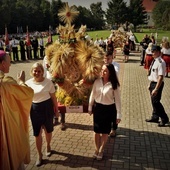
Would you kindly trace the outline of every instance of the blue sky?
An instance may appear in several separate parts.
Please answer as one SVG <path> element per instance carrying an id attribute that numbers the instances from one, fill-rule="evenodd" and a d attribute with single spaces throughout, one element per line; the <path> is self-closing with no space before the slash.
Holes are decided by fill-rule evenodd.
<path id="1" fill-rule="evenodd" d="M 107 2 L 110 0 L 62 0 L 62 2 L 68 2 L 69 6 L 75 5 L 78 6 L 83 6 L 89 9 L 90 9 L 90 5 L 93 3 L 102 2 L 102 6 L 104 11 L 107 7 Z M 125 0 L 123 1 L 127 2 L 130 0 Z"/>

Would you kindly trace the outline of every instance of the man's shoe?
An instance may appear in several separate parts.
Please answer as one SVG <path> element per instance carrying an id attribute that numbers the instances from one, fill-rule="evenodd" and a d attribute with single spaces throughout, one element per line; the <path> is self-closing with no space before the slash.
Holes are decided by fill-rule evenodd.
<path id="1" fill-rule="evenodd" d="M 65 123 L 61 123 L 60 127 L 62 131 L 66 130 L 66 126 Z"/>
<path id="2" fill-rule="evenodd" d="M 54 118 L 53 125 L 55 126 L 59 124 L 58 119 L 59 118 Z"/>
<path id="3" fill-rule="evenodd" d="M 147 122 L 158 123 L 159 123 L 159 119 L 155 119 L 152 118 L 144 120 Z"/>
<path id="4" fill-rule="evenodd" d="M 161 121 L 158 125 L 158 127 L 165 127 L 165 124 L 169 123 L 169 120 L 165 121 Z"/>

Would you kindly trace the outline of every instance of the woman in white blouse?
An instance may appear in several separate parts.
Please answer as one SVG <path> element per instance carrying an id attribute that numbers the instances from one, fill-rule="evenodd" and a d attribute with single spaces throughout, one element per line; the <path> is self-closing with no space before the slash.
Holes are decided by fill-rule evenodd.
<path id="1" fill-rule="evenodd" d="M 161 50 L 163 60 L 165 61 L 166 65 L 166 77 L 168 77 L 168 73 L 170 72 L 170 43 L 167 41 L 163 43 L 163 46 Z"/>
<path id="2" fill-rule="evenodd" d="M 43 77 L 44 73 L 44 70 L 42 64 L 37 62 L 37 63 L 33 64 L 30 74 L 31 73 L 32 78 L 26 81 L 26 84 L 34 90 L 34 94 L 30 115 L 31 120 L 33 129 L 33 133 L 35 137 L 36 146 L 37 152 L 37 157 L 36 166 L 40 166 L 42 163 L 42 142 L 43 144 L 42 138 L 43 140 L 42 133 L 44 129 L 46 140 L 46 156 L 50 156 L 51 154 L 51 150 L 50 143 L 52 138 L 53 124 L 53 118 L 54 112 L 59 117 L 57 101 L 55 94 L 55 89 L 54 85 L 51 80 Z"/>
<path id="3" fill-rule="evenodd" d="M 116 120 L 117 124 L 120 123 L 121 119 L 121 106 L 120 91 L 119 87 L 120 85 L 113 64 L 104 64 L 102 67 L 101 73 L 101 77 L 95 80 L 90 96 L 89 100 L 89 104 L 88 111 L 90 115 L 93 114 L 93 118 L 95 137 L 94 135 L 95 145 L 95 151 L 93 157 L 94 158 L 98 160 L 100 160 L 103 158 L 103 154 L 106 142 L 107 142 L 108 138 L 108 134 L 110 133 L 111 129 L 111 122 L 113 119 L 113 115 Z M 93 106 L 93 110 L 92 112 L 92 108 Z"/>
<path id="4" fill-rule="evenodd" d="M 144 64 L 144 68 L 148 70 L 149 71 L 150 66 L 154 58 L 153 59 L 151 48 L 152 50 L 153 43 L 149 43 L 149 44 L 146 50 L 145 51 L 145 55 Z"/>

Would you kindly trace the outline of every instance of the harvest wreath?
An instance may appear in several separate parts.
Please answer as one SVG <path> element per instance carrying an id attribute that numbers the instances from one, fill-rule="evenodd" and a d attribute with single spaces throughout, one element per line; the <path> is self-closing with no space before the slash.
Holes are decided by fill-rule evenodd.
<path id="1" fill-rule="evenodd" d="M 77 32 L 74 29 L 74 25 L 71 25 L 75 18 L 79 13 L 74 6 L 69 7 L 67 2 L 64 7 L 60 10 L 58 15 L 61 21 L 65 23 L 65 26 L 61 25 L 56 29 L 59 34 L 59 39 L 50 45 L 46 49 L 46 54 L 48 62 L 47 68 L 50 72 L 52 76 L 52 81 L 58 84 L 58 89 L 56 93 L 57 99 L 58 97 L 59 102 L 65 106 L 78 105 L 87 105 L 89 96 L 94 80 L 99 77 L 100 72 L 103 62 L 103 58 L 104 52 L 102 48 L 91 43 L 85 39 L 86 30 L 86 26 L 82 25 Z"/>

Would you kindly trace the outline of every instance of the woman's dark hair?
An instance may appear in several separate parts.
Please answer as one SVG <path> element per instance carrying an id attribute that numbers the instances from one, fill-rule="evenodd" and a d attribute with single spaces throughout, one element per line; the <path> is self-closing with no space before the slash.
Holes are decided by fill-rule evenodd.
<path id="1" fill-rule="evenodd" d="M 113 64 L 106 64 L 106 66 L 109 71 L 109 81 L 111 82 L 112 86 L 112 87 L 114 90 L 118 88 L 119 85 L 120 87 L 120 85 L 116 72 L 114 67 Z"/>

